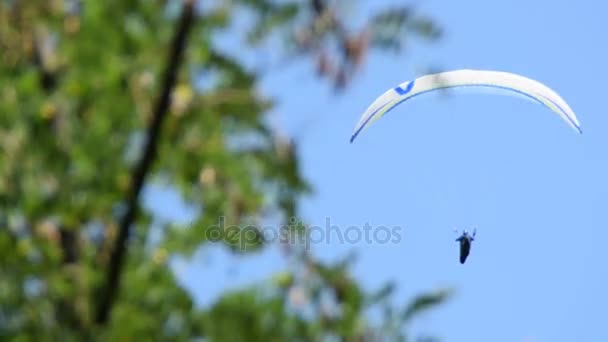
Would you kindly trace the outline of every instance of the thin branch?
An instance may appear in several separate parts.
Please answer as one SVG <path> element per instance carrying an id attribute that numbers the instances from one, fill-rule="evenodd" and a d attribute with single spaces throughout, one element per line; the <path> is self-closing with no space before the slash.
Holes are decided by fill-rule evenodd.
<path id="1" fill-rule="evenodd" d="M 147 134 L 147 139 L 142 158 L 132 173 L 131 184 L 127 197 L 127 209 L 119 224 L 119 231 L 111 253 L 106 276 L 106 284 L 101 288 L 95 320 L 97 324 L 102 325 L 107 323 L 120 286 L 121 272 L 125 262 L 125 255 L 127 251 L 126 243 L 130 232 L 130 228 L 136 217 L 138 209 L 139 196 L 146 178 L 156 157 L 161 128 L 163 122 L 170 104 L 170 96 L 176 80 L 178 71 L 187 42 L 188 36 L 194 21 L 194 0 L 185 0 L 181 17 L 171 45 L 162 85 L 160 96 L 154 108 L 154 113 Z"/>

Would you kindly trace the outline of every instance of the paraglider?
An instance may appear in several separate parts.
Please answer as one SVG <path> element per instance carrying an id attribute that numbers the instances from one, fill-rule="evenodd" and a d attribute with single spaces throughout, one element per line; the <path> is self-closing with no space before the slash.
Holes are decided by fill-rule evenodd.
<path id="1" fill-rule="evenodd" d="M 357 136 L 372 123 L 403 102 L 419 95 L 443 89 L 452 88 L 474 87 L 497 90 L 504 94 L 519 95 L 541 104 L 557 114 L 570 126 L 582 135 L 582 130 L 575 114 L 568 104 L 554 91 L 540 82 L 512 73 L 497 71 L 462 69 L 431 74 L 419 77 L 412 81 L 406 81 L 388 90 L 371 104 L 361 117 L 353 132 L 350 140 L 351 144 Z"/>
<path id="2" fill-rule="evenodd" d="M 467 231 L 465 230 L 464 230 L 462 235 L 458 238 L 454 241 L 456 241 L 460 242 L 460 257 L 459 259 L 461 264 L 464 264 L 470 252 L 471 244 L 474 240 L 476 234 L 476 230 L 474 230 L 472 235 L 469 235 Z"/>

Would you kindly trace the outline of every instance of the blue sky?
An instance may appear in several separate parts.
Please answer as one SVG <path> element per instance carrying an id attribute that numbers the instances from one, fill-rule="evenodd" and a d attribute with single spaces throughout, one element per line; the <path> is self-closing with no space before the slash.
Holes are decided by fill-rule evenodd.
<path id="1" fill-rule="evenodd" d="M 352 271 L 369 290 L 392 280 L 398 285 L 396 301 L 404 303 L 418 292 L 452 286 L 456 295 L 439 309 L 424 315 L 413 324 L 412 332 L 432 333 L 448 341 L 607 341 L 608 333 L 604 326 L 608 283 L 608 249 L 602 246 L 608 241 L 608 133 L 608 116 L 605 108 L 608 50 L 605 41 L 607 4 L 593 0 L 567 1 L 433 1 L 419 1 L 418 9 L 434 17 L 446 31 L 443 39 L 434 45 L 414 41 L 404 55 L 373 54 L 350 88 L 342 96 L 333 95 L 328 85 L 320 86 L 310 63 L 299 63 L 264 78 L 262 90 L 280 100 L 271 117 L 288 133 L 299 135 L 305 176 L 315 185 L 316 194 L 303 202 L 304 217 L 313 224 L 324 225 L 327 219 L 344 229 L 351 225 L 400 226 L 402 235 L 400 243 L 374 244 L 323 243 L 312 246 L 316 255 L 331 261 L 355 249 L 360 254 Z M 382 118 L 350 144 L 349 137 L 360 115 L 373 99 L 392 86 L 418 76 L 420 69 L 433 66 L 444 70 L 463 68 L 495 69 L 518 73 L 541 81 L 560 93 L 576 112 L 584 133 L 579 136 L 551 111 L 518 98 L 482 94 L 428 95 L 406 102 Z M 222 290 L 264 280 L 277 269 L 288 267 L 274 247 L 259 255 L 242 259 L 230 255 L 221 249 L 212 247 L 203 249 L 191 263 L 179 263 L 175 269 L 203 306 L 211 302 Z M 478 235 L 466 265 L 459 265 L 454 229 L 477 227 Z M 175 200 L 150 192 L 148 201 L 168 217 L 184 216 Z M 374 10 L 399 1 L 368 1 L 361 10 Z"/>

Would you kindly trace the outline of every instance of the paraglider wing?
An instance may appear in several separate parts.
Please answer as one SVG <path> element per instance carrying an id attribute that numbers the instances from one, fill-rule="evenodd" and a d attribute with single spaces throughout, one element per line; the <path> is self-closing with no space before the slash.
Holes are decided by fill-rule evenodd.
<path id="1" fill-rule="evenodd" d="M 411 81 L 406 81 L 387 91 L 375 100 L 367 109 L 361 117 L 355 128 L 350 140 L 351 144 L 357 136 L 372 123 L 401 103 L 416 96 L 438 90 L 450 88 L 461 88 L 466 87 L 487 88 L 500 91 L 501 93 L 522 96 L 539 103 L 556 113 L 569 125 L 581 134 L 580 125 L 575 114 L 568 104 L 554 91 L 541 83 L 531 79 L 512 73 L 496 71 L 462 69 L 426 75 Z"/>

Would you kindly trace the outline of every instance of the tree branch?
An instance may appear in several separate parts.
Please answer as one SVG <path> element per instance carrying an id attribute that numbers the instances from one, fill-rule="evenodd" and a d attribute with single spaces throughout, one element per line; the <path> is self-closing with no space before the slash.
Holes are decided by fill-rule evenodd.
<path id="1" fill-rule="evenodd" d="M 156 157 L 162 122 L 166 116 L 170 102 L 170 96 L 176 80 L 178 71 L 187 42 L 188 36 L 194 21 L 194 0 L 185 0 L 181 17 L 171 44 L 166 68 L 164 74 L 160 96 L 154 108 L 153 116 L 147 134 L 147 139 L 142 157 L 140 161 L 133 170 L 130 187 L 127 197 L 127 209 L 119 224 L 116 240 L 112 247 L 106 278 L 106 284 L 100 289 L 100 293 L 95 320 L 100 325 L 107 323 L 120 286 L 120 280 L 121 272 L 125 262 L 125 255 L 127 251 L 126 243 L 130 232 L 130 228 L 136 217 L 138 209 L 139 196 L 146 178 Z"/>

